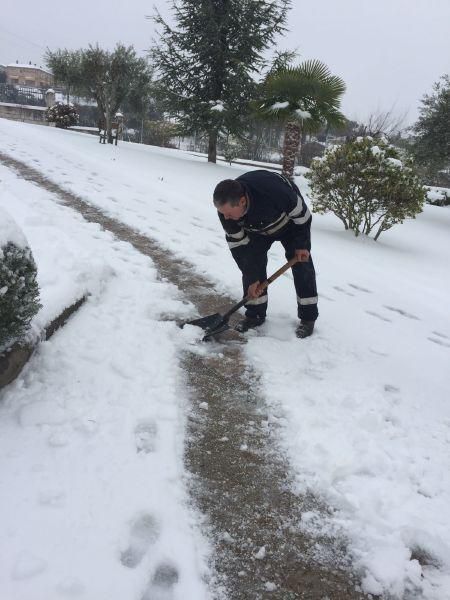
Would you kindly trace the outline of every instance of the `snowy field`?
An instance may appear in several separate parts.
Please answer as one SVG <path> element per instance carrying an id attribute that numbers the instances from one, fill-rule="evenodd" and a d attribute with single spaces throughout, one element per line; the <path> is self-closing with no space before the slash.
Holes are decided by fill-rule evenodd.
<path id="1" fill-rule="evenodd" d="M 49 342 L 43 344 L 18 381 L 3 393 L 0 411 L 2 490 L 1 503 L 0 596 L 14 600 L 49 600 L 72 596 L 110 599 L 207 598 L 207 543 L 192 524 L 197 520 L 186 505 L 182 456 L 185 399 L 181 393 L 176 351 L 194 340 L 170 323 L 157 321 L 162 312 L 186 313 L 181 291 L 157 279 L 152 262 L 55 202 L 50 194 L 0 168 L 0 202 L 23 228 L 38 262 L 43 308 L 35 323 L 42 324 L 87 290 L 92 294 L 86 306 Z M 250 333 L 245 351 L 249 362 L 260 372 L 272 418 L 282 424 L 283 443 L 289 452 L 299 490 L 309 487 L 336 510 L 326 523 L 312 512 L 303 516 L 305 530 L 341 530 L 348 536 L 356 567 L 362 572 L 365 591 L 390 594 L 395 598 L 450 599 L 450 382 L 449 257 L 450 247 L 450 209 L 427 206 L 419 217 L 384 233 L 378 242 L 351 236 L 333 215 L 313 216 L 313 252 L 318 278 L 320 316 L 314 337 L 300 341 L 295 337 L 296 299 L 291 275 L 284 276 L 270 288 L 269 319 L 259 331 Z M 191 262 L 222 291 L 241 298 L 240 277 L 227 248 L 210 198 L 219 180 L 236 176 L 250 167 L 213 165 L 188 153 L 123 143 L 117 147 L 100 145 L 94 136 L 0 120 L 0 148 L 111 215 L 157 240 L 172 253 Z M 272 272 L 285 261 L 280 247 L 273 246 L 268 266 Z M 160 585 L 160 572 L 167 573 L 174 586 Z M 298 176 L 297 184 L 308 195 L 307 181 Z"/>

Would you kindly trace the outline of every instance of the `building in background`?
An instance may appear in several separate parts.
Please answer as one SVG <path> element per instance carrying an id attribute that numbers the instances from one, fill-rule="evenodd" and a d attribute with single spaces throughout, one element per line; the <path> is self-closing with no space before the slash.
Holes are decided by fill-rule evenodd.
<path id="1" fill-rule="evenodd" d="M 17 62 L 6 66 L 6 83 L 13 85 L 40 88 L 48 88 L 52 86 L 54 82 L 53 74 L 42 68 L 32 64 L 30 60 L 29 64 L 20 64 Z"/>

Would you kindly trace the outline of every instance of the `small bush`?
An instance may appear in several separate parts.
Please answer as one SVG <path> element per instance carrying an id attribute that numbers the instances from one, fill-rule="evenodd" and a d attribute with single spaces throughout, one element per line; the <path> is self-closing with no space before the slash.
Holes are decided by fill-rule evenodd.
<path id="1" fill-rule="evenodd" d="M 313 161 L 310 172 L 307 176 L 310 181 L 313 199 L 314 210 L 319 213 L 333 212 L 344 224 L 345 228 L 353 230 L 356 236 L 362 233 L 368 235 L 376 228 L 375 240 L 385 231 L 408 218 L 413 218 L 420 212 L 425 201 L 426 192 L 415 172 L 410 159 L 400 160 L 398 150 L 383 140 L 367 137 L 354 140 L 327 150 L 322 158 Z"/>
<path id="2" fill-rule="evenodd" d="M 239 156 L 240 150 L 238 143 L 232 140 L 231 140 L 226 143 L 223 153 L 223 155 L 226 161 L 231 165 L 232 161 L 236 160 Z"/>
<path id="3" fill-rule="evenodd" d="M 153 121 L 149 120 L 145 121 L 144 134 L 144 143 L 157 146 L 171 148 L 175 147 L 171 140 L 178 135 L 178 127 L 174 124 L 168 121 Z"/>
<path id="4" fill-rule="evenodd" d="M 29 248 L 21 248 L 9 241 L 0 250 L 0 353 L 17 341 L 22 341 L 28 331 L 31 320 L 40 308 L 38 284 L 36 280 L 37 268 Z"/>
<path id="5" fill-rule="evenodd" d="M 47 109 L 46 116 L 47 121 L 56 123 L 56 127 L 62 128 L 66 128 L 78 124 L 79 116 L 75 108 L 72 104 L 65 104 L 61 102 L 57 102 L 56 104 L 51 107 Z"/>

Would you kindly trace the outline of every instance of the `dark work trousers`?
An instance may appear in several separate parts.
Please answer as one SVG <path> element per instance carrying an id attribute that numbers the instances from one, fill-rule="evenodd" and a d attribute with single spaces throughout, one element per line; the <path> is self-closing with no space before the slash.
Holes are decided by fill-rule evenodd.
<path id="1" fill-rule="evenodd" d="M 295 288 L 297 296 L 297 302 L 298 318 L 305 320 L 316 320 L 318 316 L 318 309 L 317 304 L 318 300 L 315 271 L 313 262 L 310 255 L 308 262 L 299 262 L 292 267 Z M 254 234 L 250 236 L 252 245 L 258 258 L 256 267 L 259 274 L 256 280 L 263 281 L 267 279 L 267 254 L 272 244 L 276 241 L 280 241 L 284 247 L 286 259 L 289 260 L 294 257 L 296 250 L 291 236 L 283 236 L 276 238 Z M 267 289 L 264 294 L 258 298 L 249 302 L 245 305 L 246 311 L 246 316 L 253 317 L 257 316 L 265 317 L 268 303 Z M 244 272 L 242 276 L 244 295 L 246 295 L 249 287 L 255 280 L 250 281 Z"/>

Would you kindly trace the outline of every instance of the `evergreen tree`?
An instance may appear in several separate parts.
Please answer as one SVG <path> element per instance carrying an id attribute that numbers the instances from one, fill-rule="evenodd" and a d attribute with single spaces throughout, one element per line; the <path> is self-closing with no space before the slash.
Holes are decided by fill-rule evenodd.
<path id="1" fill-rule="evenodd" d="M 444 75 L 433 87 L 433 94 L 424 96 L 420 110 L 420 116 L 413 129 L 416 136 L 412 149 L 417 161 L 423 168 L 425 176 L 431 183 L 438 171 L 450 168 L 450 79 L 449 75 Z"/>
<path id="2" fill-rule="evenodd" d="M 160 73 L 159 91 L 168 112 L 179 119 L 185 133 L 200 133 L 208 135 L 208 161 L 216 163 L 217 141 L 220 132 L 239 133 L 248 110 L 248 105 L 256 86 L 252 76 L 262 68 L 263 63 L 262 52 L 271 45 L 276 34 L 283 31 L 290 0 L 183 0 L 171 1 L 177 28 L 170 27 L 158 12 L 153 18 L 160 27 L 159 44 L 154 47 L 153 56 Z"/>

